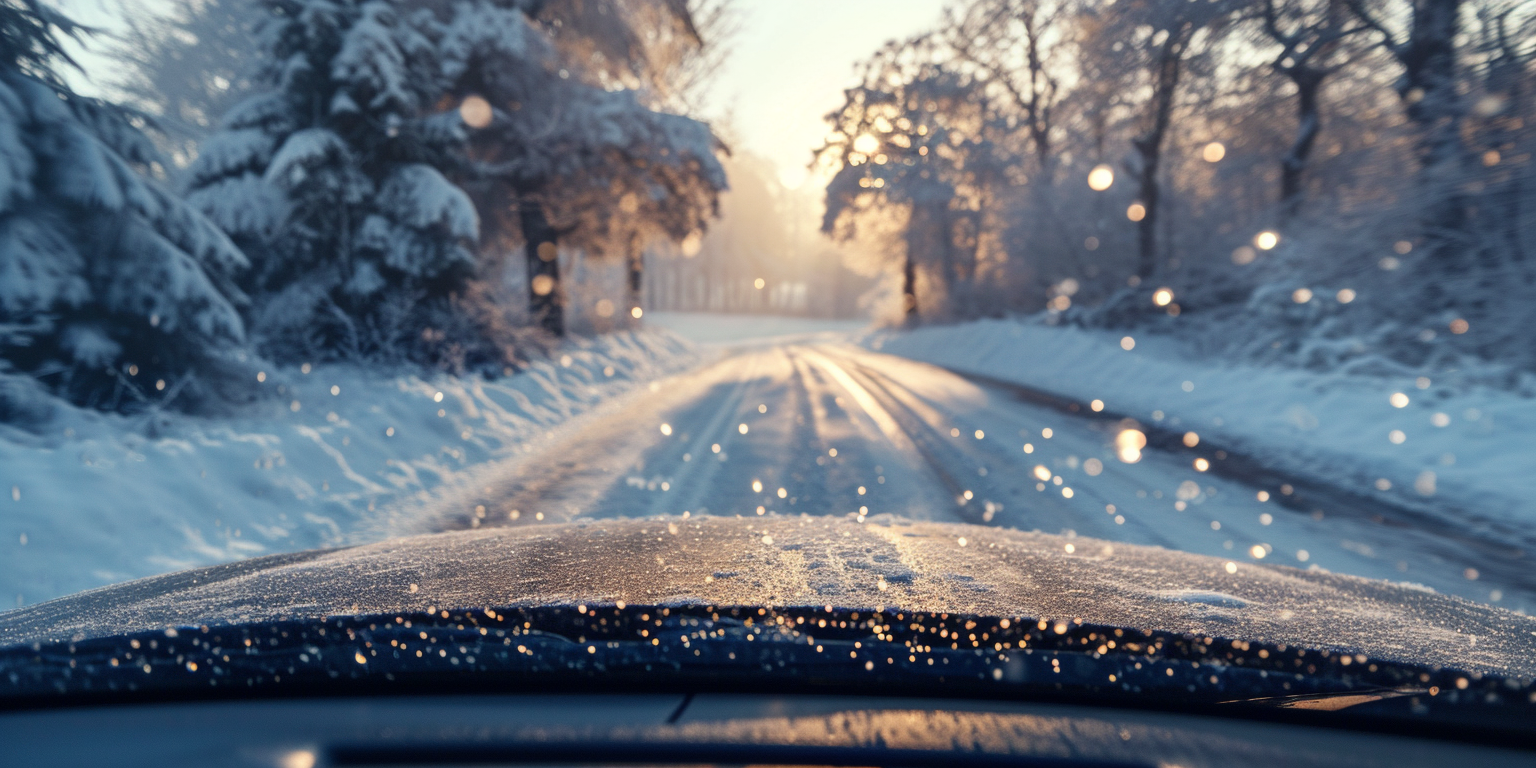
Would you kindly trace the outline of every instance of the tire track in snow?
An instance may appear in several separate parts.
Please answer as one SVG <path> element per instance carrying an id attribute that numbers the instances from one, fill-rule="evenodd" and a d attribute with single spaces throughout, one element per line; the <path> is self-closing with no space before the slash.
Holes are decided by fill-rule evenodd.
<path id="1" fill-rule="evenodd" d="M 1038 448 L 1039 454 L 1027 455 L 1007 440 L 1023 426 L 1031 435 L 1039 435 L 1047 423 L 1034 408 L 1000 407 L 983 387 L 976 394 L 982 402 L 969 413 L 944 412 L 938 399 L 920 394 L 897 381 L 897 374 L 880 368 L 899 364 L 920 370 L 929 366 L 904 359 L 851 353 L 849 363 L 876 382 L 882 391 L 898 401 L 924 426 L 921 430 L 935 466 L 976 466 L 978 477 L 967 476 L 966 489 L 975 488 L 981 519 L 965 518 L 972 523 L 1002 525 L 1048 532 L 1069 532 L 1176 548 L 1178 544 L 1148 518 L 1133 515 L 1122 524 L 1100 512 L 1110 500 L 1099 493 L 1099 482 L 1073 482 L 1074 497 L 1085 496 L 1094 503 L 1067 500 L 1057 494 L 1058 486 L 1047 483 L 1043 492 L 1038 489 L 1035 468 L 1051 462 L 1045 440 Z M 1103 438 L 1095 433 L 1087 435 L 1060 430 L 1060 425 L 1052 421 L 1059 432 L 1053 443 L 1068 445 L 1062 452 L 1090 456 L 1102 449 Z M 991 440 L 971 440 L 969 432 L 978 426 L 994 433 Z M 989 500 L 1005 505 L 989 517 L 985 506 Z M 1130 469 L 1107 463 L 1105 472 L 1126 473 Z M 963 423 L 967 427 L 957 436 L 945 431 Z M 952 388 L 959 380 L 945 384 Z"/>
<path id="2" fill-rule="evenodd" d="M 1087 535 L 1219 555 L 1209 547 L 1213 540 L 1248 542 L 1226 551 L 1227 558 L 1247 559 L 1248 544 L 1264 542 L 1268 554 L 1279 555 L 1267 543 L 1285 540 L 1309 550 L 1310 558 L 1299 565 L 1321 562 L 1334 571 L 1390 580 L 1405 578 L 1472 599 L 1486 600 L 1491 589 L 1500 589 L 1511 608 L 1536 603 L 1536 570 L 1530 569 L 1524 540 L 1518 537 L 1499 539 L 1488 532 L 1454 528 L 1436 516 L 1398 507 L 1312 478 L 1279 473 L 1260 462 L 1202 441 L 1197 449 L 1184 446 L 1184 431 L 1134 422 L 1149 438 L 1141 463 L 1127 465 L 1105 458 L 1103 476 L 1079 481 L 1077 493 L 1092 492 L 1113 478 L 1150 490 L 1185 478 L 1222 491 L 1223 501 L 1212 507 L 1204 493 L 1198 499 L 1208 505 L 1175 512 L 1140 499 L 1105 497 L 1125 511 L 1126 525 L 1118 530 L 1101 526 L 1108 516 L 1078 515 L 1081 522 L 1100 524 Z M 1106 411 L 1098 414 L 1071 399 L 1010 383 L 880 354 L 857 354 L 858 361 L 874 375 L 897 378 L 883 369 L 910 366 L 933 369 L 965 380 L 994 395 L 983 415 L 991 423 L 1021 412 L 1033 412 L 1043 419 L 1056 418 L 1056 443 L 1078 438 L 1106 447 L 1127 416 Z M 1221 527 L 1205 531 L 1193 515 L 1220 518 Z M 1208 457 L 1210 472 L 1200 473 L 1190 469 L 1195 457 Z M 1254 503 L 1259 490 L 1270 492 L 1270 503 Z M 1477 570 L 1477 581 L 1462 578 L 1465 569 Z M 1292 487 L 1292 494 L 1280 493 L 1282 484 Z"/>
<path id="3" fill-rule="evenodd" d="M 664 438 L 657 427 L 676 414 L 700 409 L 717 419 L 737 411 L 752 380 L 754 358 L 733 357 L 663 380 L 655 391 L 642 391 L 616 409 L 580 418 L 574 429 L 545 444 L 532 453 L 507 460 L 493 471 L 498 476 L 478 491 L 453 500 L 428 514 L 424 526 L 429 531 L 457 530 L 487 526 L 523 525 L 567 520 L 580 516 L 645 516 L 650 508 L 630 508 L 627 515 L 601 514 L 605 501 L 612 500 L 635 468 L 644 466 L 643 456 Z"/>
<path id="4" fill-rule="evenodd" d="M 1249 552 L 1262 544 L 1265 555 L 1297 557 L 1297 548 L 1311 550 L 1311 561 L 1336 571 L 1383 579 L 1409 578 L 1454 594 L 1482 597 L 1492 585 L 1503 586 L 1513 603 L 1536 596 L 1536 573 L 1516 573 L 1444 537 L 1331 513 L 1322 521 L 1257 502 L 1250 478 L 1191 469 L 1189 450 L 1162 445 L 1181 436 L 1149 428 L 1150 445 L 1136 465 L 1115 461 L 1110 443 L 1120 420 L 1059 399 L 1026 397 L 996 382 L 968 378 L 945 369 L 842 345 L 816 344 L 759 345 L 672 379 L 552 441 L 536 454 L 509 463 L 482 501 L 459 503 L 442 528 L 534 524 L 539 510 L 547 523 L 578 518 L 641 517 L 683 513 L 752 516 L 765 513 L 847 516 L 862 508 L 877 514 L 1074 534 L 1220 556 L 1248 563 L 1262 558 Z M 1461 568 L 1484 569 L 1482 584 L 1462 583 Z M 1092 477 L 1081 469 L 1085 457 L 1103 460 Z M 470 510 L 481 503 L 488 516 L 479 521 Z M 1035 441 L 1033 455 L 1019 449 L 1023 440 Z M 1050 470 L 1044 482 L 1032 474 L 1041 465 Z M 1056 430 L 1053 439 L 1040 439 L 1046 426 Z M 1405 575 L 1393 561 L 1414 563 Z M 510 509 L 521 510 L 520 520 L 506 519 Z M 1181 489 L 1195 487 L 1187 502 Z M 1241 464 L 1231 456 L 1221 467 Z"/>

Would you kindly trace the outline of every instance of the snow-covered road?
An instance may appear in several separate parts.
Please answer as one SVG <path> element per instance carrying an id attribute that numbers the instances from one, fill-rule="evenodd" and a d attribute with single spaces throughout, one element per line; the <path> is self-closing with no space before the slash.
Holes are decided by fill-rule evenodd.
<path id="1" fill-rule="evenodd" d="M 737 344 L 698 370 L 664 379 L 577 422 L 503 466 L 472 494 L 445 502 L 435 518 L 410 526 L 418 530 L 537 524 L 586 518 L 719 515 L 893 515 L 909 519 L 982 524 L 1153 545 L 1247 562 L 1278 563 L 1422 585 L 1485 602 L 1491 587 L 1502 591 L 1501 606 L 1529 611 L 1536 606 L 1536 582 L 1516 550 L 1485 540 L 1384 517 L 1371 510 L 1315 510 L 1282 494 L 1238 472 L 1197 471 L 1188 453 L 1147 449 L 1134 464 L 1119 460 L 1114 442 L 1121 425 L 1083 408 L 1073 413 L 1030 402 L 1016 388 L 961 376 L 931 365 L 862 349 L 831 337 L 801 336 Z M 1480 569 L 1480 581 L 1466 579 L 1468 568 Z"/>

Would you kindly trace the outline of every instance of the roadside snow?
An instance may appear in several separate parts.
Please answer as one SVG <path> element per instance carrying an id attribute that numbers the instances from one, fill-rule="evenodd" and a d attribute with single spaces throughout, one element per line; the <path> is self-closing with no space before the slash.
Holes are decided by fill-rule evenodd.
<path id="1" fill-rule="evenodd" d="M 475 466 L 509 455 L 534 437 L 642 383 L 695 364 L 699 354 L 692 344 L 667 331 L 641 331 L 573 341 L 555 357 L 502 380 L 386 374 L 345 365 L 266 371 L 272 398 L 234 417 L 214 419 L 162 414 L 121 417 L 59 406 L 53 419 L 36 434 L 0 426 L 0 606 L 23 605 L 114 582 L 258 555 L 363 542 L 390 534 L 384 513 L 394 504 L 425 501 L 441 489 L 472 479 Z"/>
<path id="2" fill-rule="evenodd" d="M 1052 392 L 1086 403 L 1100 398 L 1106 410 L 1197 433 L 1201 439 L 1253 457 L 1276 469 L 1321 479 L 1341 487 L 1435 514 L 1463 527 L 1483 523 L 1536 527 L 1536 476 L 1530 452 L 1536 435 L 1536 400 L 1503 390 L 1416 377 L 1378 377 L 1237 364 L 1198 359 L 1167 336 L 1135 337 L 1133 349 L 1123 349 L 1124 334 L 1006 320 L 988 320 L 905 332 L 872 332 L 860 340 L 867 348 Z"/>
<path id="3" fill-rule="evenodd" d="M 870 321 L 866 319 L 847 320 L 768 315 L 692 312 L 653 312 L 645 315 L 647 323 L 667 329 L 695 343 L 727 345 L 770 340 L 777 342 L 818 340 L 834 336 L 840 339 L 849 333 L 861 331 L 869 327 Z"/>

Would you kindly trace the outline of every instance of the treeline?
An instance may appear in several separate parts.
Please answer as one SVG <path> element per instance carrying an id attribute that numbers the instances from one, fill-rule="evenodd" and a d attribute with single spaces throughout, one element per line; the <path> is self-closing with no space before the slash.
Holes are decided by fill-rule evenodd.
<path id="1" fill-rule="evenodd" d="M 862 82 L 828 118 L 833 132 L 820 157 L 838 170 L 828 186 L 825 230 L 838 238 L 884 242 L 888 272 L 908 321 L 1043 311 L 1063 321 L 1219 331 L 1211 347 L 1324 365 L 1375 352 L 1411 368 L 1466 351 L 1535 366 L 1536 268 L 1528 258 L 1536 244 L 1536 84 L 1536 5 L 1515 0 L 964 0 L 951 5 L 937 30 L 886 46 L 862 65 Z"/>
<path id="2" fill-rule="evenodd" d="M 139 16 L 117 51 L 123 105 L 79 96 L 60 73 L 76 66 L 59 43 L 65 37 L 91 42 L 86 31 L 37 0 L 3 0 L 0 4 L 0 303 L 0 371 L 10 403 L 25 380 L 81 403 L 115 410 L 169 402 L 186 408 L 239 396 L 254 382 L 258 361 L 354 360 L 420 364 L 461 373 L 501 374 L 526 360 L 526 347 L 565 332 L 560 253 L 572 250 L 628 265 L 628 303 L 636 305 L 643 289 L 643 250 L 701 235 L 727 183 L 709 127 L 685 116 L 697 82 L 716 56 L 706 34 L 719 3 L 652 0 L 181 0 L 167 16 Z M 515 258 L 527 269 L 526 297 L 507 297 L 501 274 Z"/>
<path id="3" fill-rule="evenodd" d="M 720 217 L 700 239 L 688 239 L 676 247 L 662 247 L 651 252 L 645 305 L 660 310 L 752 313 L 849 318 L 863 316 L 858 303 L 871 286 L 871 280 L 846 266 L 840 252 L 817 231 L 820 210 L 814 189 L 789 189 L 782 184 L 772 163 L 742 152 L 724 160 L 732 188 L 720 198 Z"/>

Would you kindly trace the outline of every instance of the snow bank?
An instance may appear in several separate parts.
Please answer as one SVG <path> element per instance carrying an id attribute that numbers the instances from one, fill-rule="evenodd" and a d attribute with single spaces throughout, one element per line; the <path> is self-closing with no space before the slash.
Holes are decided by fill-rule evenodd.
<path id="1" fill-rule="evenodd" d="M 695 312 L 657 312 L 646 313 L 646 321 L 652 325 L 663 327 L 696 344 L 711 345 L 730 345 L 769 340 L 780 343 L 840 339 L 847 334 L 865 330 L 871 323 L 866 319 L 832 319 L 759 314 Z"/>
<path id="2" fill-rule="evenodd" d="M 50 420 L 32 433 L 0 425 L 0 604 L 26 604 L 122 580 L 264 554 L 356 543 L 388 536 L 390 507 L 430 500 L 435 492 L 471 480 L 475 466 L 509 455 L 533 437 L 645 381 L 680 370 L 697 361 L 696 348 L 672 333 L 641 331 L 574 341 L 554 358 L 502 380 L 383 374 L 350 366 L 322 366 L 264 372 L 271 399 L 234 417 L 211 419 L 164 413 L 125 417 L 57 406 Z"/>
<path id="3" fill-rule="evenodd" d="M 1536 475 L 1531 452 L 1536 440 L 1536 400 L 1504 390 L 1413 376 L 1366 376 L 1228 363 L 1195 357 L 1176 340 L 1165 336 L 1136 337 L 1126 344 L 1122 333 L 1001 320 L 987 320 L 960 325 L 868 334 L 861 341 L 869 348 L 1056 393 L 1085 403 L 1101 398 L 1107 410 L 1197 433 L 1203 440 L 1252 457 L 1280 471 L 1321 479 L 1346 489 L 1438 515 L 1459 526 L 1536 526 Z"/>

